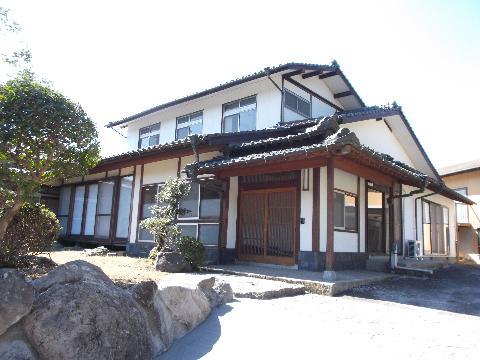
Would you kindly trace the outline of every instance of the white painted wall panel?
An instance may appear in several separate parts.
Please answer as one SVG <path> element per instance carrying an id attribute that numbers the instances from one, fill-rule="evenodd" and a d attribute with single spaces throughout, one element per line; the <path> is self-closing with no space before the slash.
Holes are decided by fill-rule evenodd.
<path id="1" fill-rule="evenodd" d="M 334 231 L 334 252 L 357 252 L 357 248 L 358 234 L 356 233 L 344 232 Z"/>
<path id="2" fill-rule="evenodd" d="M 138 222 L 137 223 L 138 215 L 138 205 L 139 207 L 141 184 L 140 185 L 141 177 L 141 165 L 136 165 L 136 172 L 134 182 L 132 208 L 130 229 L 130 236 L 129 243 L 135 243 L 136 239 Z"/>
<path id="3" fill-rule="evenodd" d="M 348 128 L 356 134 L 362 144 L 368 146 L 377 151 L 391 155 L 395 159 L 403 162 L 411 166 L 416 167 L 398 140 L 383 121 L 378 121 L 373 119 L 347 124 L 341 126 Z"/>
<path id="4" fill-rule="evenodd" d="M 355 194 L 357 193 L 357 176 L 339 169 L 334 169 L 334 187 L 337 189 L 346 191 Z"/>
<path id="5" fill-rule="evenodd" d="M 165 182 L 168 178 L 177 176 L 178 159 L 177 158 L 146 164 L 144 166 L 143 185 L 150 184 Z"/>
<path id="6" fill-rule="evenodd" d="M 234 249 L 236 245 L 237 237 L 237 209 L 238 187 L 238 177 L 230 177 L 229 202 L 228 220 L 227 235 L 227 242 L 226 247 L 229 249 Z"/>
<path id="7" fill-rule="evenodd" d="M 256 125 L 258 129 L 269 127 L 273 126 L 280 121 L 280 115 L 281 93 L 268 79 L 261 79 L 244 86 L 240 86 L 187 103 L 181 104 L 163 111 L 148 115 L 135 121 L 128 125 L 127 136 L 129 149 L 136 149 L 138 145 L 139 129 L 152 124 L 161 123 L 160 136 L 160 142 L 163 143 L 175 140 L 176 118 L 181 116 L 199 111 L 203 111 L 203 133 L 217 133 L 221 132 L 222 111 L 222 105 L 229 102 L 253 95 L 257 95 L 257 120 Z M 271 76 L 280 85 L 280 76 Z"/>
<path id="8" fill-rule="evenodd" d="M 309 182 L 310 186 L 308 191 L 303 191 L 303 188 L 300 193 L 301 197 L 301 202 L 300 217 L 305 218 L 305 224 L 300 224 L 300 251 L 312 251 L 312 235 L 313 201 L 313 169 L 309 169 Z M 303 180 L 304 172 L 302 171 L 302 183 L 303 185 Z"/>

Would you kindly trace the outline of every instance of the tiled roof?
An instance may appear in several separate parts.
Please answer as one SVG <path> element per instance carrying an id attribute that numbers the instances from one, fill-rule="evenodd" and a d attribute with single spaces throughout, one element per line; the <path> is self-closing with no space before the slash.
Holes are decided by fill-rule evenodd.
<path id="1" fill-rule="evenodd" d="M 236 168 L 248 165 L 267 165 L 272 161 L 289 160 L 293 157 L 306 157 L 313 153 L 335 153 L 347 146 L 354 150 L 346 156 L 355 159 L 367 158 L 379 167 L 386 167 L 392 172 L 412 185 L 419 187 L 426 186 L 432 190 L 445 195 L 456 200 L 471 203 L 471 201 L 445 186 L 443 182 L 432 178 L 421 172 L 393 158 L 387 154 L 381 153 L 361 144 L 356 135 L 347 128 L 339 128 L 337 115 L 335 115 L 330 117 L 309 120 L 296 128 L 296 133 L 276 136 L 273 132 L 271 137 L 257 141 L 251 141 L 230 145 L 223 155 L 209 160 L 197 162 L 186 166 L 186 170 L 190 177 L 194 177 L 198 174 L 214 173 L 220 170 L 234 167 Z"/>
<path id="2" fill-rule="evenodd" d="M 341 119 L 343 123 L 347 123 L 355 121 L 369 118 L 373 118 L 384 117 L 394 115 L 399 115 L 401 112 L 401 107 L 394 103 L 381 106 L 372 106 L 351 110 L 342 111 L 337 113 L 338 117 Z"/>
<path id="3" fill-rule="evenodd" d="M 292 62 L 272 67 L 268 67 L 258 71 L 213 87 L 187 96 L 170 101 L 117 121 L 114 121 L 107 124 L 107 127 L 114 127 L 136 119 L 149 114 L 189 101 L 203 97 L 226 89 L 235 86 L 273 74 L 288 70 L 295 70 L 299 69 L 310 70 L 321 70 L 327 72 L 332 72 L 337 71 L 345 83 L 350 88 L 361 105 L 365 105 L 341 70 L 337 62 L 333 61 L 330 65 L 313 64 L 307 63 Z"/>

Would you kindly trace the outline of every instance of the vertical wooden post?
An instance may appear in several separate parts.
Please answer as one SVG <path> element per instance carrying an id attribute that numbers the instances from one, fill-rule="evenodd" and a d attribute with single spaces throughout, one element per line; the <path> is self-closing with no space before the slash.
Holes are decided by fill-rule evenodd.
<path id="1" fill-rule="evenodd" d="M 394 207 L 394 203 L 393 198 L 394 194 L 393 189 L 394 184 L 392 184 L 392 185 L 389 189 L 389 197 L 388 201 L 389 211 L 389 251 L 391 252 L 393 245 L 395 241 L 394 236 L 395 238 L 395 230 L 394 232 L 395 221 L 394 216 L 395 218 Z"/>
<path id="2" fill-rule="evenodd" d="M 334 273 L 334 169 L 333 158 L 330 157 L 327 162 L 327 233 L 326 256 L 326 267 L 325 271 L 324 278 L 328 278 L 333 280 L 335 276 Z"/>
<path id="3" fill-rule="evenodd" d="M 226 178 L 225 183 L 224 191 L 222 194 L 221 208 L 220 237 L 220 242 L 219 246 L 220 252 L 220 256 L 226 247 L 227 241 L 228 220 L 229 202 L 229 198 L 230 178 Z"/>
<path id="4" fill-rule="evenodd" d="M 312 252 L 319 252 L 320 224 L 320 168 L 313 168 L 313 184 L 312 193 L 313 197 L 312 214 Z"/>

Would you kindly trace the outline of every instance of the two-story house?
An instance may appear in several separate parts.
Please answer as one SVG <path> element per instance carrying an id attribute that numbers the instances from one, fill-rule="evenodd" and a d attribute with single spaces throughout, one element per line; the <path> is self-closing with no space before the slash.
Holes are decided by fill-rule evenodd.
<path id="1" fill-rule="evenodd" d="M 439 169 L 439 171 L 445 184 L 459 193 L 467 197 L 477 204 L 471 205 L 460 203 L 456 203 L 457 240 L 456 246 L 457 248 L 457 257 L 462 258 L 469 258 L 473 254 L 479 254 L 480 244 L 479 238 L 480 224 L 480 190 L 480 160 L 477 160 L 468 162 L 456 164 Z"/>
<path id="2" fill-rule="evenodd" d="M 400 254 L 430 257 L 455 258 L 455 201 L 467 203 L 473 202 L 445 186 L 418 140 L 399 106 L 365 106 L 337 63 L 327 65 L 293 63 L 272 67 L 201 92 L 163 104 L 109 124 L 113 128 L 126 128 L 130 151 L 106 158 L 86 177 L 66 180 L 60 190 L 58 215 L 62 224 L 63 240 L 122 246 L 131 254 L 145 254 L 154 244 L 153 235 L 139 227 L 139 222 L 150 216 L 149 209 L 162 185 L 169 177 L 186 176 L 192 180 L 192 191 L 182 204 L 190 212 L 179 220 L 183 234 L 199 238 L 207 248 L 211 261 L 224 263 L 238 260 L 297 266 L 301 269 L 324 270 L 362 268 L 369 256 L 388 254 L 395 244 Z"/>

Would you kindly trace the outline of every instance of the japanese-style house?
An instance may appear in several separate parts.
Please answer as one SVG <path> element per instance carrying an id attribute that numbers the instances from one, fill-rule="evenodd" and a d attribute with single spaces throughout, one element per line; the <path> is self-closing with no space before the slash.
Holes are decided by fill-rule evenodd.
<path id="1" fill-rule="evenodd" d="M 139 221 L 150 216 L 149 209 L 162 185 L 169 177 L 185 176 L 192 180 L 192 191 L 182 204 L 190 212 L 179 220 L 183 234 L 199 238 L 208 250 L 209 261 L 224 263 L 243 261 L 287 265 L 316 271 L 363 268 L 369 256 L 387 256 L 395 246 L 400 256 L 455 258 L 455 201 L 471 204 L 471 200 L 445 186 L 398 105 L 366 106 L 337 64 L 328 65 L 291 63 L 269 68 L 198 93 L 166 103 L 109 124 L 110 128 L 125 128 L 130 151 L 104 159 L 86 177 L 66 180 L 59 192 L 58 216 L 61 222 L 63 240 L 125 247 L 130 254 L 145 255 L 154 243 L 154 235 L 139 227 Z"/>

